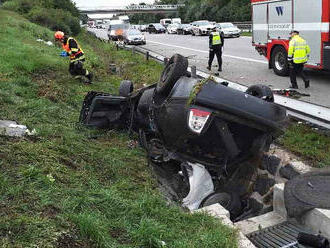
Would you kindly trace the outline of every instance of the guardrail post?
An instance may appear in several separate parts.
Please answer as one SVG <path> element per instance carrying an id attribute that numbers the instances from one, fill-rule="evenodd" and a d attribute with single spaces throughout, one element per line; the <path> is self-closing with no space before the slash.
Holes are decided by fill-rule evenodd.
<path id="1" fill-rule="evenodd" d="M 117 42 L 116 47 L 117 52 L 119 50 L 119 46 Z"/>
<path id="2" fill-rule="evenodd" d="M 147 51 L 145 55 L 147 62 L 149 59 L 149 51 Z"/>
<path id="3" fill-rule="evenodd" d="M 196 78 L 197 78 L 196 67 L 197 66 L 191 66 L 191 77 Z"/>
<path id="4" fill-rule="evenodd" d="M 135 53 L 135 46 L 133 46 L 132 49 L 132 55 L 136 54 Z"/>

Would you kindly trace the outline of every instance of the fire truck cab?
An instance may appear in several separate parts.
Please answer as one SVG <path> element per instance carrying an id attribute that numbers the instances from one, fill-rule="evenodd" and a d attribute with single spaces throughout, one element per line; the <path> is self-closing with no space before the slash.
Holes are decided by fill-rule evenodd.
<path id="1" fill-rule="evenodd" d="M 251 0 L 252 7 L 253 33 L 252 43 L 256 50 L 262 55 L 266 56 L 269 62 L 269 68 L 272 68 L 277 75 L 284 76 L 288 75 L 289 71 L 287 59 L 287 52 L 289 45 L 290 30 L 296 30 L 300 32 L 300 36 L 306 40 L 311 49 L 310 57 L 305 67 L 330 70 L 330 38 L 329 34 L 330 10 L 330 0 Z"/>

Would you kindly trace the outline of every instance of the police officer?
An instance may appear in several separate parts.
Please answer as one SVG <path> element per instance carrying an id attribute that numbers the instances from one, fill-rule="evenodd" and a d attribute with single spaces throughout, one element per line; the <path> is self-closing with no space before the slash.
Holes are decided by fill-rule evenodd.
<path id="1" fill-rule="evenodd" d="M 222 48 L 224 44 L 224 36 L 223 32 L 220 33 L 215 27 L 210 34 L 209 37 L 209 58 L 207 70 L 211 70 L 212 63 L 215 55 L 217 56 L 218 63 L 219 67 L 218 66 L 218 71 L 222 71 Z"/>
<path id="2" fill-rule="evenodd" d="M 64 35 L 64 33 L 60 31 L 56 31 L 54 36 L 56 41 L 60 41 L 62 44 L 62 46 L 65 51 L 70 58 L 70 62 L 69 69 L 70 74 L 77 77 L 84 76 L 89 80 L 85 83 L 91 84 L 92 82 L 93 74 L 87 70 L 83 68 L 83 63 L 85 60 L 84 52 L 83 51 L 75 39 L 71 37 Z"/>
<path id="3" fill-rule="evenodd" d="M 289 44 L 288 55 L 288 59 L 290 70 L 290 74 L 291 88 L 293 88 L 297 89 L 298 87 L 296 78 L 297 74 L 300 74 L 305 84 L 305 88 L 308 88 L 310 86 L 310 82 L 305 72 L 304 71 L 304 65 L 308 60 L 310 52 L 310 48 L 304 39 L 299 36 L 299 32 L 295 30 L 290 32 L 291 38 Z"/>

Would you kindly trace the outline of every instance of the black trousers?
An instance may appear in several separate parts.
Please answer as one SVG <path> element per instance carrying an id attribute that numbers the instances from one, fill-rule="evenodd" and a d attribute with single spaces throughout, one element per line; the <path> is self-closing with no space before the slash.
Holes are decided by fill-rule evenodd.
<path id="1" fill-rule="evenodd" d="M 217 56 L 217 60 L 218 62 L 219 68 L 222 68 L 222 52 L 221 48 L 223 47 L 220 46 L 216 46 L 218 47 L 212 48 L 209 50 L 209 57 L 208 66 L 211 67 L 215 54 Z"/>
<path id="2" fill-rule="evenodd" d="M 293 63 L 292 64 L 290 67 L 290 77 L 291 85 L 293 86 L 297 86 L 297 81 L 296 79 L 297 75 L 301 75 L 302 78 L 304 82 L 305 82 L 309 81 L 308 77 L 305 71 L 304 70 L 304 63 L 297 64 Z"/>
<path id="3" fill-rule="evenodd" d="M 73 76 L 87 76 L 88 72 L 87 70 L 83 68 L 83 62 L 85 61 L 79 60 L 78 61 L 72 62 L 70 62 L 69 69 L 70 74 Z"/>

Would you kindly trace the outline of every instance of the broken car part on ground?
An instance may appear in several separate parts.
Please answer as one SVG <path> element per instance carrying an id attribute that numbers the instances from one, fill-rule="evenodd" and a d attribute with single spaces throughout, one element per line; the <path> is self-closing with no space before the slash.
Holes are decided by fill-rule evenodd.
<path id="1" fill-rule="evenodd" d="M 149 86 L 133 92 L 133 84 L 129 81 L 123 81 L 120 86 L 118 97 L 106 93 L 90 92 L 86 95 L 80 115 L 80 122 L 91 127 L 111 129 L 127 129 L 138 133 L 141 146 L 145 148 L 148 154 L 149 160 L 154 170 L 159 177 L 169 182 L 170 193 L 176 200 L 180 200 L 184 206 L 192 210 L 218 202 L 230 211 L 232 220 L 238 218 L 243 212 L 243 203 L 253 191 L 253 185 L 257 175 L 257 171 L 263 152 L 268 150 L 273 140 L 283 133 L 283 125 L 286 120 L 286 109 L 274 103 L 273 93 L 268 87 L 261 85 L 251 86 L 245 93 L 215 82 L 210 78 L 202 80 L 193 77 L 187 72 L 188 60 L 177 53 L 168 61 L 158 83 Z"/>

